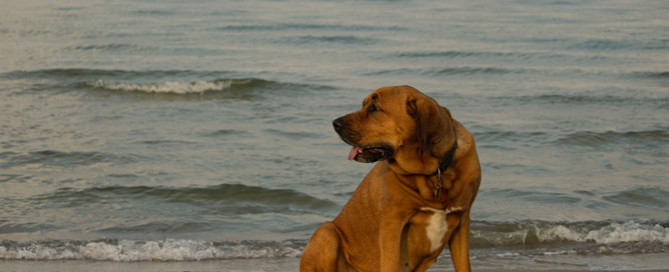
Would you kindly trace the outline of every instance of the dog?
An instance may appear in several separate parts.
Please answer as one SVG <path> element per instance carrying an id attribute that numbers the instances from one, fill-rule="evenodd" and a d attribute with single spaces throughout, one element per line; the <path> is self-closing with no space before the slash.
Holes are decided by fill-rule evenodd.
<path id="1" fill-rule="evenodd" d="M 341 212 L 333 221 L 324 223 L 314 233 L 304 250 L 300 263 L 300 271 L 426 271 L 435 261 L 447 244 L 456 271 L 470 271 L 469 252 L 470 210 L 478 191 L 481 179 L 480 166 L 472 134 L 461 124 L 452 117 L 448 109 L 439 105 L 436 101 L 410 86 L 393 86 L 377 89 L 364 100 L 361 109 L 332 121 L 334 129 L 343 141 L 352 146 L 347 159 L 367 163 L 378 162 L 363 180 Z"/>

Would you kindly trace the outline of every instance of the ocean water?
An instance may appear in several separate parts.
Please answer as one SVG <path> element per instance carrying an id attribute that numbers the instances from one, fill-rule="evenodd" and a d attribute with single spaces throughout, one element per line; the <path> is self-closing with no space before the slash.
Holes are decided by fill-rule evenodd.
<path id="1" fill-rule="evenodd" d="M 295 263 L 315 228 L 337 215 L 372 165 L 346 161 L 349 147 L 337 137 L 331 126 L 332 119 L 358 109 L 363 98 L 380 86 L 411 84 L 446 106 L 475 136 L 484 176 L 472 213 L 471 252 L 474 269 L 598 270 L 669 269 L 669 16 L 667 1 L 421 1 L 268 1 L 40 0 L 0 2 L 0 264 L 17 261 L 85 260 L 94 262 L 207 261 L 233 262 L 249 271 L 277 271 L 283 262 Z M 447 250 L 432 271 L 452 271 Z"/>

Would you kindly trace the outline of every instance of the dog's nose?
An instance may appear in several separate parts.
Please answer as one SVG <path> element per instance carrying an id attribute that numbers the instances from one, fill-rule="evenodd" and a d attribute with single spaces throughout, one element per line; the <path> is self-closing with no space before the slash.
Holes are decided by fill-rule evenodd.
<path id="1" fill-rule="evenodd" d="M 345 120 L 344 117 L 342 117 L 335 119 L 333 122 L 333 126 L 335 130 L 335 131 L 339 133 L 343 128 L 345 124 Z"/>

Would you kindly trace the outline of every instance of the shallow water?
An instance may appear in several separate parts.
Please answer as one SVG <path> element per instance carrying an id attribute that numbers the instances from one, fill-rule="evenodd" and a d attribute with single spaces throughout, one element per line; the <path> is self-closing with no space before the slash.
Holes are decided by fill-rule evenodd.
<path id="1" fill-rule="evenodd" d="M 132 261 L 221 260 L 244 258 L 297 258 L 316 226 L 335 217 L 371 166 L 345 160 L 349 148 L 332 131 L 331 120 L 358 109 L 363 97 L 380 86 L 409 84 L 435 98 L 475 135 L 483 171 L 483 182 L 472 212 L 472 256 L 479 267 L 499 270 L 521 265 L 546 269 L 548 262 L 561 269 L 645 269 L 669 267 L 662 259 L 669 256 L 669 185 L 667 176 L 669 131 L 669 50 L 667 4 L 662 1 L 494 1 L 443 2 L 355 1 L 133 1 L 116 2 L 75 0 L 64 3 L 45 1 L 0 3 L 0 180 L 0 259 Z M 633 257 L 656 261 L 632 262 Z"/>

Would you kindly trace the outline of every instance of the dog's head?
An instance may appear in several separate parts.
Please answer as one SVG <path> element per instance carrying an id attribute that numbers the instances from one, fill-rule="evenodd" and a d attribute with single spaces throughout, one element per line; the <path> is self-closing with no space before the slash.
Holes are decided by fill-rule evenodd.
<path id="1" fill-rule="evenodd" d="M 435 170 L 439 159 L 445 152 L 455 139 L 453 133 L 453 123 L 449 110 L 438 105 L 436 101 L 410 86 L 394 86 L 377 89 L 364 100 L 361 110 L 348 114 L 333 121 L 334 128 L 342 140 L 353 147 L 349 155 L 349 159 L 361 162 L 374 162 L 384 160 L 390 160 L 397 163 L 407 172 L 428 174 Z"/>

